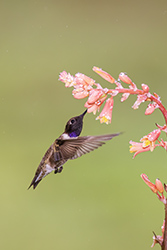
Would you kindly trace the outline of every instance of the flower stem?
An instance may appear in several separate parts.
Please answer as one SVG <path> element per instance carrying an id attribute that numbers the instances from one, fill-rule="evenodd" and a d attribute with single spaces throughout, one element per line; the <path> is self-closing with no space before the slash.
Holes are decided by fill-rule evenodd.
<path id="1" fill-rule="evenodd" d="M 163 105 L 160 100 L 157 99 L 154 95 L 150 95 L 150 99 L 158 104 L 159 108 L 163 115 L 165 120 L 166 126 L 167 124 L 167 111 Z"/>
<path id="2" fill-rule="evenodd" d="M 167 111 L 160 100 L 155 96 L 149 93 L 148 94 L 148 98 L 152 101 L 158 104 L 158 106 L 164 117 L 166 125 L 167 125 Z M 137 89 L 136 90 L 132 89 L 120 88 L 116 88 L 116 91 L 118 91 L 118 93 L 128 93 L 134 95 L 141 95 L 145 94 L 143 90 Z M 109 92 L 107 93 L 111 93 L 114 91 L 111 89 L 107 91 Z"/>
<path id="3" fill-rule="evenodd" d="M 163 241 L 161 249 L 163 250 L 167 250 L 167 203 L 166 201 L 165 208 L 165 221 L 164 234 Z M 167 202 L 167 199 L 166 200 Z"/>
<path id="4" fill-rule="evenodd" d="M 119 88 L 114 89 L 120 93 L 127 93 L 135 95 L 141 94 L 140 95 L 144 94 L 144 91 L 139 89 L 133 90 L 133 89 Z M 112 89 L 108 91 L 108 93 L 112 93 L 113 91 L 113 89 Z"/>

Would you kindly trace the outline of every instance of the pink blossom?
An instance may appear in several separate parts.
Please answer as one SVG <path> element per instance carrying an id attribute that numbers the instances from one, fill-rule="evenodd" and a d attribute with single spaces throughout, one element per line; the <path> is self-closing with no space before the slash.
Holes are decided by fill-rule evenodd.
<path id="1" fill-rule="evenodd" d="M 87 101 L 89 104 L 95 103 L 103 94 L 104 96 L 104 91 L 103 91 L 100 89 L 92 89 L 89 94 L 89 97 Z"/>
<path id="2" fill-rule="evenodd" d="M 93 112 L 93 114 L 96 114 L 97 109 L 98 110 L 98 112 L 100 107 L 96 104 L 95 103 L 91 105 L 90 105 L 86 102 L 84 106 L 87 108 L 87 112 L 89 113 Z"/>
<path id="3" fill-rule="evenodd" d="M 150 180 L 149 180 L 147 175 L 145 174 L 141 174 L 141 177 L 144 181 L 149 187 L 152 191 L 152 192 L 156 193 L 157 196 L 159 200 L 165 204 L 166 204 L 166 199 L 163 194 L 164 190 L 163 185 L 159 179 L 156 179 L 156 181 L 154 185 Z"/>
<path id="4" fill-rule="evenodd" d="M 160 191 L 161 195 L 164 191 L 164 187 L 161 181 L 157 178 L 155 182 L 156 187 L 159 193 Z"/>
<path id="5" fill-rule="evenodd" d="M 76 84 L 75 79 L 71 74 L 66 72 L 67 71 L 64 71 L 60 73 L 59 76 L 59 80 L 65 83 L 65 87 L 70 87 L 75 85 Z"/>
<path id="6" fill-rule="evenodd" d="M 139 141 L 143 142 L 143 148 L 144 148 L 150 145 L 150 151 L 153 151 L 154 147 L 155 149 L 155 144 L 159 137 L 161 133 L 161 130 L 159 129 L 157 129 L 151 132 L 147 135 L 140 139 L 142 140 Z"/>
<path id="7" fill-rule="evenodd" d="M 141 174 L 141 177 L 144 181 L 150 188 L 152 191 L 152 192 L 157 193 L 158 191 L 157 187 L 156 186 L 156 185 L 151 182 L 146 174 Z"/>
<path id="8" fill-rule="evenodd" d="M 108 73 L 104 71 L 100 68 L 94 66 L 93 69 L 93 71 L 100 75 L 100 76 L 106 80 L 111 83 L 114 83 L 115 81 L 115 79 Z"/>
<path id="9" fill-rule="evenodd" d="M 147 99 L 147 95 L 146 94 L 140 95 L 140 93 L 137 97 L 137 99 L 133 106 L 131 107 L 134 109 L 138 109 L 140 104 L 143 102 L 145 102 Z"/>
<path id="10" fill-rule="evenodd" d="M 145 112 L 145 115 L 149 115 L 153 113 L 155 109 L 159 108 L 159 105 L 155 102 L 153 102 L 149 104 Z"/>
<path id="11" fill-rule="evenodd" d="M 89 96 L 89 93 L 92 89 L 93 91 L 92 85 L 95 84 L 95 81 L 89 77 L 83 74 L 79 73 L 78 72 L 75 76 L 75 85 L 73 85 L 74 87 L 74 91 L 73 89 L 72 93 L 74 97 L 74 98 L 79 99 L 85 98 L 85 97 Z"/>
<path id="12" fill-rule="evenodd" d="M 130 141 L 131 146 L 130 147 L 130 151 L 131 153 L 135 153 L 133 157 L 133 158 L 138 154 L 142 152 L 149 151 L 153 151 L 155 147 L 159 146 L 163 146 L 160 143 L 156 144 L 155 144 L 158 139 L 159 135 L 160 137 L 161 130 L 159 129 L 157 129 L 151 132 L 147 135 L 140 139 L 141 143 Z"/>
<path id="13" fill-rule="evenodd" d="M 76 85 L 77 84 L 90 85 L 91 86 L 95 84 L 95 81 L 91 78 L 81 73 L 77 73 L 75 76 Z"/>
<path id="14" fill-rule="evenodd" d="M 100 97 L 100 94 L 95 91 L 95 94 L 97 94 L 99 97 L 97 100 L 96 95 L 93 95 L 90 99 L 88 97 L 88 99 L 84 106 L 88 109 L 87 112 L 89 113 L 93 112 L 95 115 L 97 110 L 99 111 L 101 106 L 106 99 L 107 97 L 107 95 L 103 93 Z"/>
<path id="15" fill-rule="evenodd" d="M 148 85 L 144 84 L 142 84 L 142 88 L 145 93 L 148 93 L 149 92 L 149 88 Z"/>
<path id="16" fill-rule="evenodd" d="M 156 129 L 154 130 L 147 135 L 142 138 L 141 141 L 147 140 L 147 139 L 151 142 L 156 141 L 160 135 L 161 134 L 161 130 L 160 129 Z"/>
<path id="17" fill-rule="evenodd" d="M 107 123 L 105 124 L 111 123 L 112 115 L 113 106 L 114 102 L 113 97 L 112 97 L 108 99 L 107 100 L 103 109 L 99 116 L 95 119 L 98 120 L 96 119 L 100 119 L 100 123 Z"/>
<path id="18" fill-rule="evenodd" d="M 153 103 L 150 103 L 147 108 L 145 112 L 145 115 L 149 115 L 153 113 L 155 109 L 155 107 Z"/>
<path id="19" fill-rule="evenodd" d="M 130 93 L 123 93 L 122 95 L 121 102 L 122 102 L 126 100 L 127 100 L 128 96 L 129 98 Z"/>
<path id="20" fill-rule="evenodd" d="M 130 141 L 129 143 L 131 144 L 130 149 L 130 153 L 135 153 L 133 157 L 134 159 L 135 157 L 135 156 L 142 152 L 150 151 L 150 145 L 146 146 L 148 147 L 143 147 L 143 143 L 141 143 Z"/>
<path id="21" fill-rule="evenodd" d="M 74 98 L 78 99 L 82 99 L 88 96 L 89 94 L 90 93 L 82 88 L 75 88 L 72 92 L 72 93 L 74 97 Z"/>

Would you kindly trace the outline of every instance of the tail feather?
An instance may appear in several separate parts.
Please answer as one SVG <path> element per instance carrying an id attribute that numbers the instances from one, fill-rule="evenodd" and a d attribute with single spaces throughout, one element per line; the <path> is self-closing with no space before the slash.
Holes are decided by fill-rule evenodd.
<path id="1" fill-rule="evenodd" d="M 29 187 L 28 188 L 29 190 L 31 187 L 32 185 L 34 190 L 38 184 L 42 179 L 44 174 L 43 173 L 42 168 L 41 170 L 41 166 L 39 166 L 31 183 Z"/>
<path id="2" fill-rule="evenodd" d="M 35 189 L 39 183 L 42 179 L 41 179 L 37 181 L 36 182 L 37 177 L 35 176 L 32 181 L 29 187 L 28 188 L 29 190 L 31 187 L 32 185 L 34 190 Z"/>
<path id="3" fill-rule="evenodd" d="M 34 190 L 36 187 L 43 178 L 54 170 L 54 168 L 52 168 L 49 164 L 45 164 L 41 166 L 40 164 L 39 166 L 31 183 L 28 189 L 29 189 L 32 185 Z"/>

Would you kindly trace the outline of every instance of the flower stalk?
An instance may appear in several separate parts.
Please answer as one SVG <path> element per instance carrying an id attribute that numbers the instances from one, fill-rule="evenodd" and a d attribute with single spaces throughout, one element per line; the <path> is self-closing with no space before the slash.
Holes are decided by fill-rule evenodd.
<path id="1" fill-rule="evenodd" d="M 112 88 L 103 88 L 100 84 L 95 82 L 92 78 L 78 72 L 74 77 L 65 71 L 61 72 L 59 76 L 59 80 L 65 83 L 65 87 L 72 87 L 74 88 L 72 92 L 74 98 L 79 99 L 88 98 L 85 104 L 88 113 L 94 112 L 92 113 L 95 115 L 97 111 L 101 113 L 97 116 L 96 120 L 100 120 L 100 123 L 104 123 L 108 124 L 111 123 L 112 117 L 112 113 L 114 105 L 114 98 L 119 94 L 121 94 L 121 102 L 124 102 L 131 95 L 135 95 L 138 97 L 132 107 L 134 110 L 138 109 L 141 103 L 147 102 L 147 107 L 145 111 L 145 115 L 151 115 L 156 109 L 160 110 L 166 123 L 162 126 L 156 123 L 157 128 L 141 138 L 139 142 L 130 141 L 130 152 L 134 154 L 133 159 L 140 153 L 144 152 L 149 151 L 153 152 L 156 147 L 163 147 L 167 152 L 167 142 L 160 138 L 162 132 L 165 132 L 167 135 L 167 111 L 161 101 L 159 96 L 155 93 L 151 94 L 148 85 L 143 83 L 139 89 L 126 73 L 121 72 L 117 80 L 108 73 L 97 67 L 93 67 L 93 71 L 95 72 L 111 84 Z M 151 247 L 158 243 L 161 247 L 162 250 L 167 250 L 167 200 L 164 195 L 164 192 L 167 192 L 167 185 L 162 183 L 159 179 L 156 179 L 155 184 L 150 181 L 146 174 L 142 174 L 141 177 L 158 199 L 164 204 L 165 208 L 165 219 L 163 223 L 162 230 L 162 236 L 154 234 L 153 239 L 153 243 Z M 102 112 L 99 111 L 102 107 Z M 126 87 L 123 87 L 125 83 Z"/>
<path id="2" fill-rule="evenodd" d="M 162 244 L 162 248 L 160 249 L 165 250 L 167 250 L 167 203 L 166 201 L 165 208 L 165 216 L 164 231 L 163 240 Z"/>

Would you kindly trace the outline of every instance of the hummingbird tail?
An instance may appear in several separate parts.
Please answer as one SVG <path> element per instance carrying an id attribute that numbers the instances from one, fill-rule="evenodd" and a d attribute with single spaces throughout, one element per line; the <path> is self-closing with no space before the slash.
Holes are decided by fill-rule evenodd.
<path id="1" fill-rule="evenodd" d="M 46 164 L 42 166 L 40 164 L 39 166 L 31 183 L 28 189 L 29 189 L 32 185 L 34 190 L 35 189 L 39 183 L 43 178 L 54 170 L 54 168 L 53 168 L 48 164 Z"/>
<path id="2" fill-rule="evenodd" d="M 31 187 L 32 185 L 34 190 L 35 189 L 39 183 L 42 179 L 41 179 L 37 181 L 36 182 L 37 177 L 35 176 L 32 181 L 29 187 L 28 188 L 29 190 Z"/>

